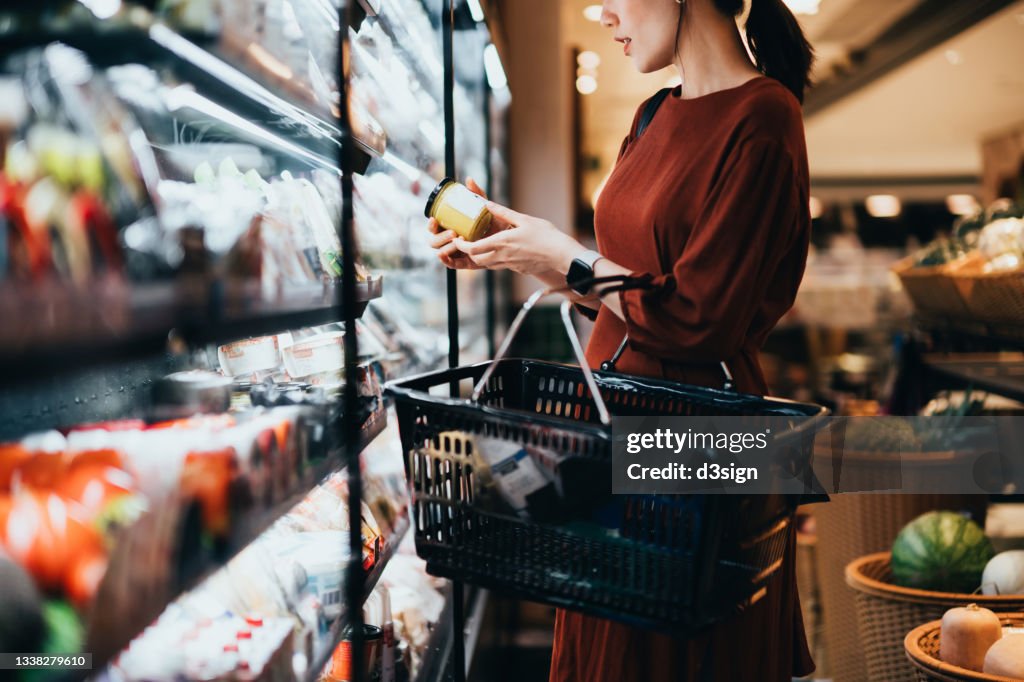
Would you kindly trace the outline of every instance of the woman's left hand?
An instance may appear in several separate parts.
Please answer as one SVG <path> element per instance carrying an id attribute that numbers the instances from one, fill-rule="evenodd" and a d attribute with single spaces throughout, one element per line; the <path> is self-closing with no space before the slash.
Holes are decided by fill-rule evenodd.
<path id="1" fill-rule="evenodd" d="M 548 221 L 516 212 L 493 202 L 488 202 L 487 207 L 494 219 L 508 227 L 488 237 L 472 242 L 457 237 L 452 243 L 476 265 L 490 269 L 508 269 L 525 275 L 537 275 L 551 271 L 566 273 L 573 259 L 586 250 L 581 244 Z"/>

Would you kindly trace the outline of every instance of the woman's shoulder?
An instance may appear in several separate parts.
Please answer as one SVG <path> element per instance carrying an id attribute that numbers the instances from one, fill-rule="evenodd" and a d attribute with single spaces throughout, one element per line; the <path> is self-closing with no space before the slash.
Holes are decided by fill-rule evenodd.
<path id="1" fill-rule="evenodd" d="M 802 108 L 800 103 L 790 90 L 777 80 L 766 76 L 761 76 L 750 82 L 733 102 L 732 117 L 737 127 L 744 133 L 744 137 L 756 137 L 766 136 L 775 140 L 793 133 L 802 140 L 803 134 Z"/>

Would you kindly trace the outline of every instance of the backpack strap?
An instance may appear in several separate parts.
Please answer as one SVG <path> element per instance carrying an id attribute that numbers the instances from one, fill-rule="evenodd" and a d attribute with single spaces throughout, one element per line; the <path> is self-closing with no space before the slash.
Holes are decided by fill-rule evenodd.
<path id="1" fill-rule="evenodd" d="M 673 88 L 663 88 L 656 93 L 646 104 L 638 121 L 636 134 L 634 140 L 639 138 L 651 122 L 660 106 Z"/>

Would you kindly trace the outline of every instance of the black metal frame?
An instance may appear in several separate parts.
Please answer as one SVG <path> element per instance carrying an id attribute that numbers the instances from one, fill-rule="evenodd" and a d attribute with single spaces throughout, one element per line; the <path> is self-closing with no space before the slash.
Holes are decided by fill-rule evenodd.
<path id="1" fill-rule="evenodd" d="M 343 3 L 339 10 L 339 41 L 337 62 L 340 99 L 338 122 L 341 134 L 338 165 L 341 171 L 342 208 L 340 230 L 343 264 L 341 296 L 338 305 L 346 330 L 344 343 L 346 380 L 344 384 L 342 421 L 337 426 L 341 432 L 341 443 L 357 444 L 359 430 L 357 385 L 351 378 L 356 376 L 358 361 L 358 343 L 352 306 L 343 305 L 344 301 L 354 300 L 356 291 L 355 260 L 356 241 L 354 231 L 353 198 L 353 156 L 354 138 L 349 117 L 348 96 L 350 67 L 347 60 L 350 53 L 345 47 L 348 37 L 347 27 L 352 26 L 354 17 L 353 3 Z M 350 558 L 346 573 L 345 588 L 347 605 L 346 614 L 350 640 L 351 669 L 357 682 L 361 681 L 363 676 L 365 651 L 363 645 L 363 605 L 366 595 L 366 578 L 362 560 L 361 518 L 362 512 L 362 479 L 360 463 L 361 447 L 347 447 L 346 452 L 347 463 Z"/>

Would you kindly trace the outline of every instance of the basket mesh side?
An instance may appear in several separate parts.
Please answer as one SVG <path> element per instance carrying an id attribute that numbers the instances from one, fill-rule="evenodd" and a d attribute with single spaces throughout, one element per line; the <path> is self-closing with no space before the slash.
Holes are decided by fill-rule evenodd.
<path id="1" fill-rule="evenodd" d="M 398 393 L 395 400 L 414 500 L 413 513 L 418 551 L 428 562 L 429 572 L 497 589 L 513 595 L 663 629 L 692 630 L 725 617 L 744 605 L 781 565 L 788 537 L 788 510 L 749 498 L 721 500 L 700 496 L 618 498 L 619 527 L 613 532 L 592 524 L 540 524 L 493 512 L 483 503 L 489 468 L 477 469 L 474 448 L 480 435 L 526 446 L 553 449 L 576 460 L 610 465 L 610 441 L 601 430 L 579 428 L 579 422 L 596 422 L 596 411 L 578 369 L 528 361 L 503 361 L 496 370 L 482 394 L 481 405 L 513 412 L 500 412 Z M 762 400 L 700 389 L 678 390 L 613 377 L 601 380 L 602 390 L 612 414 L 740 415 L 770 412 Z M 559 418 L 565 425 L 524 420 L 522 411 Z M 460 368 L 458 377 L 440 374 L 429 379 L 441 387 L 451 378 L 466 378 L 467 370 Z M 422 380 L 416 390 L 425 391 L 427 382 Z M 472 368 L 477 378 L 484 370 Z"/>

